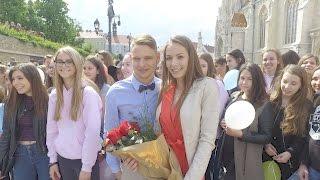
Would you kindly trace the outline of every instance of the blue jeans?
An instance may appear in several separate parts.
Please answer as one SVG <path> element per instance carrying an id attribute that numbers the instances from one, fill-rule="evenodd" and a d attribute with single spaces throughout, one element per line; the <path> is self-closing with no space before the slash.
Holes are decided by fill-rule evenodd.
<path id="1" fill-rule="evenodd" d="M 38 150 L 38 149 L 35 143 L 31 145 L 18 145 L 18 146 L 14 155 L 15 159 L 15 160 L 13 168 L 13 176 L 15 180 L 49 180 L 50 176 L 49 175 L 49 159 L 47 155 Z"/>
<path id="2" fill-rule="evenodd" d="M 318 171 L 314 169 L 311 167 L 308 168 L 309 174 L 309 180 L 319 180 L 320 178 L 320 171 Z M 287 180 L 299 180 L 299 178 L 298 171 L 297 171 Z"/>

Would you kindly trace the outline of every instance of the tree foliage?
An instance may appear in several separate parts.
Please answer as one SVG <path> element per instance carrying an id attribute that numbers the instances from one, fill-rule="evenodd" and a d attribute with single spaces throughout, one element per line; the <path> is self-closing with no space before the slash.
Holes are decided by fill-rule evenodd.
<path id="1" fill-rule="evenodd" d="M 23 1 L 25 0 L 0 0 L 0 20 L 4 22 L 6 21 L 11 22 L 13 21 L 21 24 L 25 23 L 25 17 L 27 12 L 26 3 Z"/>
<path id="2" fill-rule="evenodd" d="M 68 44 L 81 47 L 81 45 L 75 39 L 81 27 L 77 24 L 75 20 L 71 19 L 68 15 L 69 10 L 66 3 L 62 0 L 28 0 L 27 2 L 24 0 L 0 0 L 0 21 L 4 22 L 6 21 L 18 23 L 30 30 L 44 33 L 46 39 L 64 44 Z"/>

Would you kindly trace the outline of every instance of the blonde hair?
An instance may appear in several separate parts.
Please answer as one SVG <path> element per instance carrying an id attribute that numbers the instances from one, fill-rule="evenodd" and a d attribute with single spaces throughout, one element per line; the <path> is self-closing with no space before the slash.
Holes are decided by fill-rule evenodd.
<path id="1" fill-rule="evenodd" d="M 73 93 L 71 103 L 72 105 L 70 113 L 70 116 L 72 120 L 76 121 L 78 117 L 80 108 L 82 103 L 83 93 L 83 86 L 82 82 L 83 76 L 83 60 L 82 56 L 73 48 L 68 46 L 66 47 L 61 48 L 56 52 L 55 57 L 55 61 L 60 53 L 64 53 L 69 56 L 72 60 L 74 64 L 75 68 L 75 74 L 72 89 L 73 87 Z M 58 74 L 57 69 L 56 67 L 55 69 L 55 85 L 57 97 L 54 118 L 57 121 L 61 119 L 61 106 L 62 108 L 64 102 L 63 95 L 63 87 L 64 83 L 62 77 Z"/>
<path id="2" fill-rule="evenodd" d="M 299 66 L 301 66 L 305 60 L 306 61 L 307 59 L 314 58 L 315 59 L 317 67 L 319 65 L 319 61 L 318 57 L 312 54 L 307 54 L 302 57 L 301 58 L 298 63 Z"/>
<path id="3" fill-rule="evenodd" d="M 132 44 L 131 43 L 132 48 L 136 45 L 145 45 L 151 48 L 156 51 L 157 51 L 157 45 L 155 40 L 151 35 L 143 34 L 145 35 L 140 35 L 134 38 Z"/>

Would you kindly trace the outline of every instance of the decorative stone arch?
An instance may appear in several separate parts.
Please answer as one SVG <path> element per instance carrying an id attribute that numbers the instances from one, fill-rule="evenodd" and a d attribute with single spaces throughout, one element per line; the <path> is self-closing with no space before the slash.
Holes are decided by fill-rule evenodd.
<path id="1" fill-rule="evenodd" d="M 259 16 L 259 46 L 261 49 L 265 47 L 266 43 L 266 21 L 268 17 L 268 11 L 266 6 L 264 5 L 262 5 L 261 9 L 260 7 Z"/>

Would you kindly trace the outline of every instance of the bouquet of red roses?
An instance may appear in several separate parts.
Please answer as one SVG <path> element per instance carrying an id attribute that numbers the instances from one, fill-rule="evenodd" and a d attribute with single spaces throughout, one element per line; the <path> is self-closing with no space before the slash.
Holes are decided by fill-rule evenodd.
<path id="1" fill-rule="evenodd" d="M 104 141 L 103 146 L 107 152 L 109 152 L 113 155 L 123 159 L 130 157 L 138 161 L 139 164 L 138 169 L 139 174 L 149 179 L 162 179 L 179 180 L 183 179 L 181 173 L 180 167 L 178 162 L 173 152 L 169 148 L 163 135 L 157 137 L 154 132 L 152 126 L 148 126 L 143 131 L 136 122 L 123 121 L 118 128 L 113 129 L 107 133 L 106 138 Z"/>

